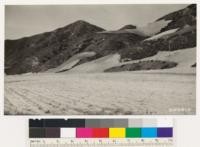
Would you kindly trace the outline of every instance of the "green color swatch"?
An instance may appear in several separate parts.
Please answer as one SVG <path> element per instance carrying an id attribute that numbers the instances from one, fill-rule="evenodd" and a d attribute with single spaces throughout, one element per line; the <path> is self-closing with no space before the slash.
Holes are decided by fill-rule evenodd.
<path id="1" fill-rule="evenodd" d="M 141 136 L 141 128 L 126 128 L 126 138 L 140 138 Z"/>

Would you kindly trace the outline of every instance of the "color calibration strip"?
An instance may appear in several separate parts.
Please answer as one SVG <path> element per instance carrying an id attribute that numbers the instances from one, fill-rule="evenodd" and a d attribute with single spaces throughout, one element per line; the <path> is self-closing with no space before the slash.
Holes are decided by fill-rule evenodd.
<path id="1" fill-rule="evenodd" d="M 35 120 L 31 119 L 29 122 L 29 137 L 32 138 L 88 138 L 173 138 L 173 121 L 170 119 L 67 119 L 69 120 L 61 119 L 47 119 Z"/>
<path id="2" fill-rule="evenodd" d="M 30 139 L 29 144 L 30 146 L 28 147 L 95 147 L 93 146 L 98 147 L 174 147 L 174 144 L 173 139 L 166 138 L 152 139 L 146 138 L 148 139 L 140 139 L 136 138 L 132 139 L 123 138 L 113 139 L 107 138 L 99 139 L 95 138 L 85 139 L 81 138 L 77 139 L 71 139 L 67 138 L 63 139 L 64 138 L 56 139 L 52 139 L 46 138 L 48 139 Z"/>

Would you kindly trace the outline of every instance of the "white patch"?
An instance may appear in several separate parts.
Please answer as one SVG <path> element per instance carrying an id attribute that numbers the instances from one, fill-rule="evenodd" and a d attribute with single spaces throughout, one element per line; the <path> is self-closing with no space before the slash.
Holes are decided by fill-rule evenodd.
<path id="1" fill-rule="evenodd" d="M 151 36 L 157 34 L 159 31 L 160 33 L 160 30 L 168 25 L 171 21 L 172 20 L 166 20 L 168 21 L 164 20 L 159 20 L 161 21 L 155 21 L 157 22 L 150 23 L 143 27 L 140 27 L 137 29 L 141 31 L 148 36 Z"/>
<path id="2" fill-rule="evenodd" d="M 97 54 L 94 52 L 82 52 L 84 53 L 80 53 L 75 55 L 65 62 L 59 66 L 55 68 L 51 69 L 50 69 L 46 72 L 57 72 L 65 70 L 69 70 L 70 69 L 80 61 L 81 59 L 94 56 L 95 55 Z"/>
<path id="3" fill-rule="evenodd" d="M 73 72 L 79 72 L 77 73 L 81 72 L 86 73 L 102 72 L 106 69 L 110 68 L 114 66 L 117 66 L 120 62 L 120 55 L 118 54 L 111 54 L 113 55 L 108 55 L 98 59 L 94 60 L 90 62 L 85 63 L 77 66 L 70 70 L 69 73 L 70 71 Z"/>
<path id="4" fill-rule="evenodd" d="M 146 41 L 151 40 L 155 40 L 165 36 L 173 33 L 177 31 L 179 28 L 175 28 L 177 29 L 172 29 L 158 34 L 144 40 Z"/>

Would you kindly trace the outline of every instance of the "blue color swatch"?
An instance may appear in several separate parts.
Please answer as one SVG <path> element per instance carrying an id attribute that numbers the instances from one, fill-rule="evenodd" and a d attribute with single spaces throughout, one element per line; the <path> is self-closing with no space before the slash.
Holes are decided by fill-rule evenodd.
<path id="1" fill-rule="evenodd" d="M 157 128 L 142 128 L 141 131 L 141 136 L 145 138 L 156 138 L 157 136 Z"/>

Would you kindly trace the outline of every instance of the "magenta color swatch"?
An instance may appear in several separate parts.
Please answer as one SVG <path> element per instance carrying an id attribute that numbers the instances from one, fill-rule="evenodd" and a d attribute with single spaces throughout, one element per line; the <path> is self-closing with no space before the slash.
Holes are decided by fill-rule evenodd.
<path id="1" fill-rule="evenodd" d="M 91 128 L 77 128 L 76 131 L 76 137 L 79 138 L 92 138 L 93 136 L 92 137 L 93 133 L 91 132 L 93 132 Z"/>

